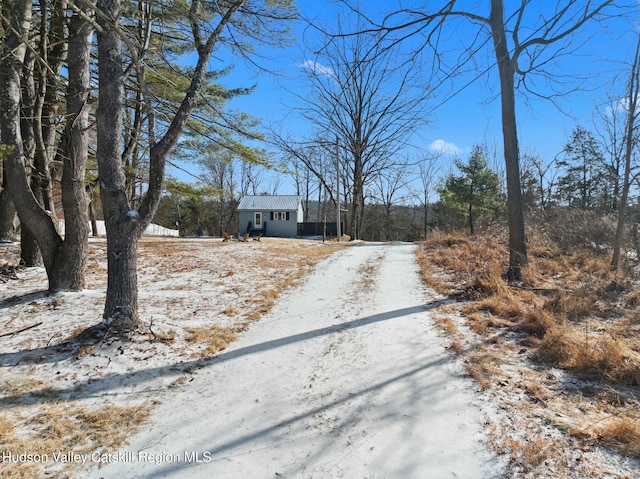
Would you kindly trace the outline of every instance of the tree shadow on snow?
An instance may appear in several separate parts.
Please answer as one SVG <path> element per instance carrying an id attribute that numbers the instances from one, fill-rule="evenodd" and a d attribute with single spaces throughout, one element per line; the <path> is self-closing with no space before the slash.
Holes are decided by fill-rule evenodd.
<path id="1" fill-rule="evenodd" d="M 50 296 L 54 296 L 47 290 L 42 290 L 29 293 L 22 294 L 16 295 L 0 300 L 0 310 L 5 309 L 39 300 Z"/>
<path id="2" fill-rule="evenodd" d="M 0 404 L 18 404 L 57 401 L 63 398 L 82 399 L 102 396 L 117 389 L 124 390 L 160 377 L 178 377 L 188 370 L 226 362 L 249 355 L 255 354 L 302 342 L 344 330 L 356 329 L 372 324 L 414 314 L 422 313 L 444 304 L 447 300 L 439 300 L 425 304 L 376 314 L 284 337 L 234 349 L 233 344 L 228 350 L 206 359 L 199 359 L 123 373 L 117 373 L 98 378 L 89 378 L 81 383 L 68 388 L 54 389 L 47 387 L 21 394 L 0 398 Z M 125 354 L 123 347 L 126 343 L 118 342 L 106 343 L 102 341 L 105 326 L 99 324 L 86 330 L 79 336 L 54 345 L 28 350 L 0 354 L 0 368 L 26 364 L 40 364 L 60 362 L 74 357 L 80 347 L 95 346 L 98 353 L 105 354 L 105 361 L 110 360 L 107 354 Z M 131 394 L 138 394 L 132 390 Z"/>

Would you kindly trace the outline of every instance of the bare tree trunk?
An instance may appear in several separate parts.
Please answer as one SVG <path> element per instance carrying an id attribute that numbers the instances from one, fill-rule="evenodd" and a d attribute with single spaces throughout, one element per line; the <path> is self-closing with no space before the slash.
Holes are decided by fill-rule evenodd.
<path id="1" fill-rule="evenodd" d="M 99 236 L 99 232 L 98 228 L 96 215 L 95 212 L 94 201 L 95 200 L 91 199 L 88 206 L 89 208 L 89 217 L 91 225 L 92 235 L 92 236 L 97 237 Z"/>
<path id="2" fill-rule="evenodd" d="M 506 171 L 507 187 L 507 213 L 509 232 L 509 268 L 506 276 L 511 281 L 521 280 L 521 269 L 527 264 L 528 260 L 524 221 L 523 203 L 520 182 L 519 153 L 515 105 L 515 91 L 514 80 L 515 70 L 513 62 L 509 55 L 504 22 L 503 0 L 491 0 L 491 11 L 489 20 L 500 79 L 503 141 Z"/>
<path id="3" fill-rule="evenodd" d="M 61 240 L 50 218 L 40 206 L 33 195 L 28 181 L 20 121 L 21 91 L 21 77 L 24 63 L 32 12 L 30 0 L 16 0 L 11 2 L 3 2 L 3 15 L 9 24 L 6 28 L 2 54 L 0 58 L 0 84 L 4 86 L 0 94 L 0 126 L 2 144 L 8 152 L 5 159 L 7 189 L 20 217 L 22 229 L 43 240 L 50 239 L 47 243 L 50 247 L 42 251 L 44 264 L 48 271 L 53 267 L 55 256 L 55 249 L 61 244 Z"/>
<path id="4" fill-rule="evenodd" d="M 364 193 L 363 170 L 362 160 L 356 151 L 354 155 L 353 194 L 352 213 L 350 221 L 350 233 L 353 239 L 361 239 L 364 219 Z"/>
<path id="5" fill-rule="evenodd" d="M 131 210 L 128 202 L 126 180 L 121 161 L 120 141 L 122 133 L 122 118 L 124 73 L 122 67 L 122 42 L 113 25 L 100 14 L 97 19 L 102 29 L 98 33 L 99 106 L 96 113 L 97 129 L 97 153 L 99 177 L 101 182 L 100 192 L 107 236 L 108 274 L 107 295 L 103 317 L 117 332 L 125 335 L 138 327 L 137 262 L 137 246 L 141 231 L 138 213 Z M 120 15 L 121 5 L 120 0 L 99 0 L 98 7 L 107 18 L 116 18 Z"/>
<path id="6" fill-rule="evenodd" d="M 157 208 L 162 193 L 166 159 L 178 141 L 199 98 L 199 93 L 207 77 L 207 69 L 213 49 L 224 28 L 245 1 L 241 0 L 229 2 L 222 13 L 220 22 L 207 38 L 203 39 L 199 28 L 200 2 L 194 2 L 190 12 L 198 59 L 191 82 L 181 104 L 163 137 L 159 141 L 155 140 L 153 111 L 148 111 L 150 149 L 149 154 L 149 188 L 141 200 L 138 210 L 133 210 L 127 197 L 127 184 L 120 151 L 123 125 L 124 76 L 122 55 L 123 49 L 122 40 L 118 33 L 118 19 L 122 12 L 122 0 L 99 0 L 97 20 L 101 28 L 97 35 L 98 43 L 99 106 L 96 114 L 97 128 L 97 152 L 98 168 L 101 185 L 100 191 L 107 234 L 108 276 L 107 294 L 103 317 L 114 333 L 124 337 L 139 327 L 137 279 L 137 264 L 138 242 L 145 228 L 150 222 Z M 145 79 L 142 65 L 133 58 L 139 79 Z M 136 51 L 128 51 L 132 58 L 136 56 Z"/>
<path id="7" fill-rule="evenodd" d="M 67 236 L 64 242 L 58 233 L 51 216 L 39 203 L 30 187 L 26 169 L 26 162 L 20 124 L 20 90 L 21 82 L 20 73 L 23 67 L 31 16 L 31 2 L 27 0 L 17 0 L 6 5 L 5 16 L 11 23 L 11 28 L 6 29 L 4 48 L 0 62 L 0 84 L 6 85 L 6 89 L 0 92 L 0 127 L 2 131 L 2 144 L 8 145 L 10 153 L 5 161 L 8 190 L 20 217 L 22 229 L 35 237 L 42 253 L 42 259 L 48 275 L 50 291 L 65 290 L 77 290 L 84 287 L 84 272 L 83 267 L 86 250 L 78 249 L 83 237 L 74 238 L 73 227 L 67 230 Z M 69 157 L 68 161 L 73 162 L 79 175 L 70 179 L 75 189 L 80 185 L 84 190 L 84 166 L 79 166 L 82 157 L 87 154 L 72 140 L 69 144 L 74 146 L 73 156 Z M 68 128 L 82 130 L 82 135 L 87 135 L 86 122 L 75 117 L 72 106 L 69 106 L 72 124 Z M 74 218 L 74 211 L 71 207 L 66 219 L 72 225 L 76 222 L 86 222 L 86 205 L 83 218 Z M 75 74 L 72 62 L 69 66 L 70 83 Z M 86 84 L 89 85 L 88 66 L 84 65 Z M 89 43 L 84 58 L 88 61 Z M 68 203 L 70 198 L 62 200 Z M 80 263 L 80 268 L 73 267 Z"/>
<path id="8" fill-rule="evenodd" d="M 617 272 L 620 266 L 620 260 L 625 224 L 628 198 L 630 187 L 630 179 L 631 161 L 633 153 L 634 143 L 634 133 L 636 128 L 638 95 L 640 88 L 640 34 L 638 34 L 635 54 L 629 80 L 627 101 L 628 107 L 625 129 L 625 154 L 624 177 L 622 185 L 622 191 L 618 211 L 618 221 L 614 241 L 611 270 Z"/>
<path id="9" fill-rule="evenodd" d="M 132 218 L 121 225 L 115 224 L 111 221 L 107 230 L 108 277 L 106 302 L 103 316 L 118 335 L 125 335 L 139 328 L 138 306 L 137 265 L 138 243 L 140 236 Z"/>
<path id="10" fill-rule="evenodd" d="M 15 240 L 15 236 L 14 219 L 16 215 L 15 207 L 9 196 L 6 186 L 2 184 L 4 179 L 0 179 L 0 242 L 11 242 Z M 0 166 L 0 175 L 4 167 Z"/>
<path id="11" fill-rule="evenodd" d="M 21 130 L 23 149 L 26 166 L 26 172 L 29 177 L 30 186 L 39 203 L 43 206 L 43 198 L 40 188 L 40 174 L 35 167 L 34 162 L 36 147 L 36 111 L 37 97 L 34 77 L 35 53 L 33 48 L 27 48 L 22 69 L 21 86 Z M 21 228 L 21 262 L 28 267 L 42 266 L 43 262 L 36 237 L 26 228 Z"/>
<path id="12" fill-rule="evenodd" d="M 67 121 L 64 136 L 64 152 L 62 182 L 62 202 L 65 215 L 65 239 L 62 245 L 60 259 L 50 279 L 50 286 L 54 289 L 64 289 L 72 285 L 74 289 L 84 288 L 87 257 L 89 228 L 88 221 L 88 202 L 85 184 L 85 170 L 88 158 L 89 132 L 89 116 L 91 83 L 90 68 L 90 56 L 93 32 L 93 26 L 78 14 L 74 14 L 69 24 L 69 53 L 68 68 L 69 82 L 66 100 Z"/>

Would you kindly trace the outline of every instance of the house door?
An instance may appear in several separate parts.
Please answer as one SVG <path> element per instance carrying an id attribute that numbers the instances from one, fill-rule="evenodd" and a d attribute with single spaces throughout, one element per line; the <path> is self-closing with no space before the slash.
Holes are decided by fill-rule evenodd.
<path id="1" fill-rule="evenodd" d="M 263 225 L 262 217 L 262 213 L 260 212 L 254 212 L 254 228 L 257 229 L 262 229 Z"/>

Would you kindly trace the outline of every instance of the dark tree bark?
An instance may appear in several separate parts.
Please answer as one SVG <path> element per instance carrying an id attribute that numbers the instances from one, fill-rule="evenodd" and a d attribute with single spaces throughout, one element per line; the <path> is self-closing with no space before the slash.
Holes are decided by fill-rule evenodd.
<path id="1" fill-rule="evenodd" d="M 138 212 L 131 212 L 126 194 L 126 183 L 121 161 L 120 141 L 122 132 L 122 117 L 124 76 L 122 54 L 122 42 L 113 24 L 115 18 L 120 14 L 121 4 L 119 0 L 99 0 L 97 6 L 99 11 L 98 22 L 101 28 L 97 35 L 98 43 L 99 106 L 96 113 L 97 129 L 97 149 L 98 171 L 100 182 L 100 192 L 107 235 L 107 249 L 108 279 L 104 318 L 118 330 L 123 333 L 133 330 L 138 326 L 137 300 L 137 276 L 136 265 L 140 224 Z"/>
<path id="2" fill-rule="evenodd" d="M 361 155 L 357 152 L 355 152 L 354 157 L 353 180 L 353 201 L 351 209 L 350 227 L 349 229 L 354 239 L 361 239 L 364 222 L 364 188 L 363 167 Z"/>
<path id="3" fill-rule="evenodd" d="M 23 149 L 26 165 L 26 170 L 31 188 L 40 204 L 43 205 L 43 197 L 40 188 L 40 175 L 34 164 L 34 159 L 36 148 L 36 104 L 37 100 L 36 87 L 34 76 L 34 68 L 36 60 L 34 44 L 25 51 L 25 58 L 22 69 L 21 86 L 21 130 Z M 21 262 L 28 267 L 43 266 L 42 258 L 36 237 L 32 234 L 28 228 L 21 228 L 20 242 L 21 246 Z"/>
<path id="4" fill-rule="evenodd" d="M 89 220 L 90 218 L 92 236 L 97 237 L 99 236 L 99 232 L 98 228 L 97 219 L 95 211 L 94 200 L 90 198 L 88 207 L 89 209 Z"/>
<path id="5" fill-rule="evenodd" d="M 67 108 L 71 121 L 67 128 L 69 134 L 64 143 L 70 146 L 66 154 L 69 164 L 64 172 L 72 175 L 63 179 L 63 203 L 70 208 L 65 221 L 71 226 L 66 229 L 65 241 L 58 233 L 51 214 L 38 202 L 31 188 L 26 169 L 27 162 L 20 125 L 20 93 L 21 81 L 20 72 L 24 71 L 25 55 L 31 18 L 31 2 L 27 0 L 16 0 L 6 3 L 5 18 L 9 19 L 12 28 L 7 28 L 0 66 L 0 82 L 7 87 L 0 95 L 2 145 L 10 152 L 5 162 L 8 189 L 21 221 L 22 228 L 36 238 L 48 276 L 50 291 L 67 290 L 78 290 L 84 288 L 84 268 L 86 252 L 81 246 L 86 237 L 81 225 L 87 228 L 86 204 L 82 204 L 82 198 L 73 198 L 74 192 L 80 185 L 84 191 L 84 167 L 83 160 L 86 156 L 83 143 L 77 141 L 77 135 L 88 135 L 85 109 L 76 110 L 72 92 Z M 70 84 L 75 84 L 76 75 L 84 75 L 85 79 L 80 81 L 86 89 L 80 96 L 86 95 L 89 87 L 88 66 L 90 33 L 83 33 L 85 53 L 75 52 L 76 58 L 69 65 Z M 84 210 L 81 217 L 75 217 L 76 211 L 69 205 L 78 201 L 77 210 Z M 72 34 L 71 43 L 77 41 Z"/>
<path id="6" fill-rule="evenodd" d="M 15 240 L 15 233 L 14 220 L 16 216 L 16 211 L 7 189 L 4 160 L 0 166 L 0 242 L 11 242 Z"/>
<path id="7" fill-rule="evenodd" d="M 0 192 L 0 242 L 13 242 L 15 239 L 15 233 L 14 220 L 16 216 L 16 211 L 12 201 L 10 199 L 5 187 Z"/>
<path id="8" fill-rule="evenodd" d="M 503 142 L 507 185 L 507 216 L 509 228 L 509 268 L 506 276 L 510 281 L 521 280 L 521 268 L 527 265 L 528 259 L 525 229 L 523 203 L 520 181 L 519 152 L 515 103 L 515 87 L 514 80 L 516 59 L 511 58 L 507 43 L 504 16 L 503 0 L 491 0 L 491 11 L 489 20 L 500 81 Z"/>
<path id="9" fill-rule="evenodd" d="M 91 104 L 90 94 L 91 86 L 90 58 L 93 33 L 93 25 L 76 13 L 72 16 L 69 26 L 69 47 L 68 72 L 69 80 L 66 98 L 67 121 L 63 137 L 63 167 L 61 187 L 62 191 L 62 204 L 65 216 L 65 239 L 59 253 L 61 260 L 56 266 L 51 282 L 53 289 L 64 289 L 72 285 L 74 289 L 84 288 L 88 248 L 89 223 L 88 212 L 88 198 L 85 186 L 85 170 L 88 159 L 89 141 L 89 112 Z"/>
<path id="10" fill-rule="evenodd" d="M 137 275 L 138 243 L 143 231 L 150 222 L 158 206 L 162 191 L 166 159 L 177 143 L 198 100 L 200 91 L 206 80 L 207 68 L 213 49 L 223 30 L 236 12 L 245 2 L 241 0 L 231 2 L 222 10 L 220 21 L 207 38 L 202 37 L 199 24 L 200 2 L 192 2 L 190 14 L 198 59 L 189 87 L 182 102 L 164 136 L 156 141 L 154 131 L 155 125 L 152 111 L 148 111 L 149 121 L 150 158 L 149 167 L 149 186 L 137 210 L 132 208 L 127 197 L 127 182 L 122 162 L 121 145 L 123 126 L 124 73 L 123 68 L 123 37 L 117 21 L 122 9 L 121 0 L 99 0 L 97 4 L 97 19 L 101 28 L 98 34 L 99 105 L 96 116 L 97 124 L 97 155 L 100 184 L 100 191 L 107 234 L 108 274 L 107 293 L 103 317 L 112 332 L 124 337 L 139 327 Z M 144 72 L 136 57 L 136 52 L 130 49 L 139 79 L 144 79 Z"/>

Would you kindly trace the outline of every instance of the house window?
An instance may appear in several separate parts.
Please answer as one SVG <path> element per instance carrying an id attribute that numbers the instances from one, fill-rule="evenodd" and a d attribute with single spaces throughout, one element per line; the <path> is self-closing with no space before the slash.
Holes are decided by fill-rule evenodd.
<path id="1" fill-rule="evenodd" d="M 290 212 L 271 212 L 271 220 L 280 221 L 288 221 L 290 218 Z"/>

